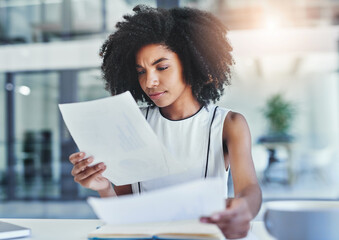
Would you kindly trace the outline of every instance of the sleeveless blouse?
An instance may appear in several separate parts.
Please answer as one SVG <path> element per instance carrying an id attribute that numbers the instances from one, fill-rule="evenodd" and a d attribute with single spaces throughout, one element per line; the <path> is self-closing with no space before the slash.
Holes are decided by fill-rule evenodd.
<path id="1" fill-rule="evenodd" d="M 168 119 L 162 115 L 158 107 L 145 107 L 140 109 L 158 138 L 174 158 L 179 159 L 182 164 L 189 169 L 181 173 L 132 184 L 132 188 L 133 194 L 137 194 L 175 185 L 207 177 L 218 177 L 224 179 L 224 194 L 227 198 L 227 189 L 228 171 L 225 167 L 223 149 L 223 141 L 222 137 L 224 121 L 229 110 L 224 108 L 218 107 L 211 104 L 203 107 L 195 114 L 187 118 L 180 120 L 172 120 Z"/>

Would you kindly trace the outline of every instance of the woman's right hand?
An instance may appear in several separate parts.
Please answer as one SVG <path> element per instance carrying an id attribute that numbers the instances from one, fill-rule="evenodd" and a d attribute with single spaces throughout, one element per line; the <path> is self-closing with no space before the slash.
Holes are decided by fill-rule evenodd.
<path id="1" fill-rule="evenodd" d="M 114 192 L 111 182 L 106 178 L 101 175 L 106 169 L 105 163 L 99 163 L 93 166 L 89 166 L 93 161 L 93 157 L 84 158 L 85 154 L 84 152 L 78 152 L 70 155 L 69 160 L 74 165 L 71 173 L 74 178 L 74 181 L 78 183 L 82 186 L 99 192 L 100 195 L 103 196 L 107 195 L 108 196 L 112 194 L 112 190 Z"/>

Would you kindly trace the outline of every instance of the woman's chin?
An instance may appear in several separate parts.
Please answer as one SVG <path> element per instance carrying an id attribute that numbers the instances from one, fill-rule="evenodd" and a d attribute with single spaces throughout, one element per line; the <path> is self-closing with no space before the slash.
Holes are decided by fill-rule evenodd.
<path id="1" fill-rule="evenodd" d="M 156 100 L 152 100 L 152 101 L 157 107 L 162 108 L 167 107 L 169 104 L 163 101 Z"/>

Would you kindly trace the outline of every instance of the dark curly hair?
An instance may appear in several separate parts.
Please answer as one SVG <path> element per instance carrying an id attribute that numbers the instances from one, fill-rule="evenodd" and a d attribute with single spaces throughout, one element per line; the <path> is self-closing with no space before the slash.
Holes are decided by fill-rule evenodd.
<path id="1" fill-rule="evenodd" d="M 154 105 L 153 103 L 143 91 L 139 84 L 136 68 L 135 57 L 138 50 L 142 47 L 149 44 L 161 44 L 177 54 L 182 63 L 184 78 L 187 84 L 191 85 L 193 94 L 201 105 L 206 106 L 210 101 L 214 102 L 219 99 L 223 92 L 225 86 L 230 84 L 230 67 L 234 62 L 230 53 L 232 49 L 226 37 L 227 29 L 217 18 L 210 13 L 196 9 L 188 8 L 174 8 L 169 10 L 139 5 L 133 8 L 134 15 L 123 15 L 124 20 L 116 24 L 117 31 L 110 35 L 103 45 L 100 51 L 100 56 L 104 59 L 101 67 L 106 84 L 106 90 L 110 91 L 113 96 L 128 90 L 131 92 L 136 101 L 145 101 L 150 105 Z"/>

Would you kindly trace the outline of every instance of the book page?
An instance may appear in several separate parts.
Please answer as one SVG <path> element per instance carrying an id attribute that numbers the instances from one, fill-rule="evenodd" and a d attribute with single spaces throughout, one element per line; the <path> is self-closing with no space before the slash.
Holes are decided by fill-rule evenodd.
<path id="1" fill-rule="evenodd" d="M 172 158 L 165 148 L 160 142 L 142 114 L 129 91 L 119 95 L 92 101 L 59 105 L 63 118 L 71 134 L 79 149 L 84 152 L 89 156 L 94 156 L 94 161 L 92 165 L 97 163 L 104 162 L 107 167 L 103 175 L 116 185 L 123 185 L 148 180 L 181 172 L 188 170 L 177 160 Z"/>
<path id="2" fill-rule="evenodd" d="M 158 236 L 159 238 L 176 239 L 182 239 L 186 238 L 191 239 L 226 239 L 219 228 L 214 224 L 209 224 L 201 223 L 197 220 L 187 220 L 185 221 L 164 222 L 150 223 L 133 224 L 117 225 L 105 225 L 88 234 L 88 237 L 92 238 L 99 237 L 125 238 L 150 238 L 153 236 Z M 240 238 L 243 240 L 259 240 L 253 232 L 252 233 L 252 226 L 248 234 L 245 238 Z"/>
<path id="3" fill-rule="evenodd" d="M 150 237 L 155 235 L 161 237 L 161 236 L 170 235 L 177 236 L 181 235 L 183 236 L 187 235 L 194 236 L 213 236 L 217 238 L 222 236 L 222 234 L 216 225 L 200 223 L 198 220 L 189 220 L 185 221 L 162 222 L 152 223 L 131 224 L 119 225 L 105 225 L 94 231 L 89 234 L 92 236 L 101 236 L 105 235 L 110 236 L 118 236 L 118 235 L 127 237 L 134 236 L 148 236 Z"/>
<path id="4" fill-rule="evenodd" d="M 197 219 L 202 216 L 208 216 L 215 212 L 225 209 L 224 188 L 223 179 L 215 178 L 209 178 L 205 179 L 200 179 L 192 182 L 186 183 L 144 193 L 140 195 L 127 195 L 119 197 L 105 198 L 97 198 L 89 197 L 88 202 L 100 219 L 109 224 L 123 224 L 168 221 L 172 221 L 192 219 Z"/>

